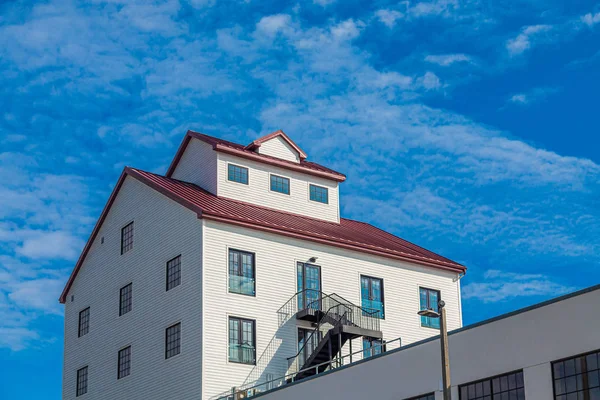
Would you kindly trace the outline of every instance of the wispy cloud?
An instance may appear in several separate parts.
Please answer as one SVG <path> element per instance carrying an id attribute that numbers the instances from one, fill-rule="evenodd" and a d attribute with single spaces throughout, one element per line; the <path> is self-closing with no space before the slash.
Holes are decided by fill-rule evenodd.
<path id="1" fill-rule="evenodd" d="M 542 274 L 524 274 L 505 272 L 498 270 L 488 270 L 484 275 L 484 281 L 467 284 L 462 289 L 462 298 L 466 300 L 474 299 L 487 303 L 492 303 L 504 301 L 520 297 L 532 297 L 537 296 L 550 297 L 562 295 L 576 290 L 577 288 L 559 283 Z"/>
<path id="2" fill-rule="evenodd" d="M 448 66 L 455 63 L 464 63 L 462 62 L 470 63 L 474 63 L 471 57 L 467 55 L 460 53 L 455 54 L 433 55 L 428 55 L 425 57 L 425 61 L 431 63 L 437 64 L 443 66 Z"/>
<path id="3" fill-rule="evenodd" d="M 533 25 L 524 27 L 519 35 L 513 39 L 509 39 L 506 43 L 506 48 L 511 56 L 519 55 L 531 48 L 535 41 L 543 37 L 543 34 L 551 31 L 553 27 L 550 25 L 540 24 L 538 25 Z"/>
<path id="4" fill-rule="evenodd" d="M 592 27 L 597 24 L 600 23 L 600 12 L 594 14 L 592 13 L 588 13 L 581 17 L 581 21 L 587 25 L 587 26 Z"/>
<path id="5" fill-rule="evenodd" d="M 535 88 L 527 92 L 519 93 L 513 95 L 508 99 L 508 103 L 520 106 L 526 106 L 543 101 L 553 94 L 559 93 L 562 89 L 555 87 L 543 87 L 539 88 Z"/>
<path id="6" fill-rule="evenodd" d="M 396 24 L 396 22 L 404 17 L 404 14 L 398 11 L 394 10 L 385 9 L 381 9 L 375 13 L 379 20 L 389 28 L 393 28 Z"/>

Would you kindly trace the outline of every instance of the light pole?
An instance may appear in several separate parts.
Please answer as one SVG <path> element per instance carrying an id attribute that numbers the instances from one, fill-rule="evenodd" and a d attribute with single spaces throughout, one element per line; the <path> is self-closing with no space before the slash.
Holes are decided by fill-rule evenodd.
<path id="1" fill-rule="evenodd" d="M 448 340 L 446 320 L 445 302 L 439 299 L 438 304 L 439 313 L 431 309 L 420 310 L 417 315 L 433 318 L 440 318 L 440 332 L 441 354 L 442 367 L 443 389 L 443 400 L 451 400 L 451 389 L 450 372 L 448 348 Z"/>

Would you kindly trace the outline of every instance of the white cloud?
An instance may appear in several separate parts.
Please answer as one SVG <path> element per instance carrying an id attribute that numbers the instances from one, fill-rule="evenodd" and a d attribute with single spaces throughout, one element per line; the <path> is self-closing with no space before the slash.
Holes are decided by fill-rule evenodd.
<path id="1" fill-rule="evenodd" d="M 511 56 L 515 56 L 521 54 L 527 50 L 532 47 L 532 42 L 537 38 L 543 33 L 550 31 L 553 27 L 550 25 L 545 25 L 541 24 L 537 25 L 528 26 L 522 29 L 521 33 L 515 38 L 511 39 L 506 42 L 506 47 L 508 51 Z"/>
<path id="2" fill-rule="evenodd" d="M 438 76 L 433 73 L 429 71 L 427 71 L 423 76 L 422 78 L 419 78 L 419 81 L 426 90 L 432 90 L 439 89 L 442 85 L 440 80 Z"/>
<path id="3" fill-rule="evenodd" d="M 536 296 L 553 297 L 568 293 L 576 290 L 576 288 L 558 283 L 541 274 L 522 274 L 507 272 L 496 270 L 488 270 L 484 275 L 484 281 L 472 283 L 465 285 L 462 290 L 462 298 L 466 300 L 475 299 L 487 303 L 491 303 L 510 300 L 519 297 L 529 297 Z"/>
<path id="4" fill-rule="evenodd" d="M 465 62 L 469 63 L 473 63 L 472 59 L 471 57 L 461 53 L 456 54 L 434 55 L 428 55 L 425 57 L 425 61 L 443 66 L 448 66 L 455 63 Z"/>
<path id="5" fill-rule="evenodd" d="M 72 260 L 77 257 L 83 246 L 83 241 L 69 233 L 57 231 L 59 232 L 41 232 L 30 238 L 24 240 L 22 245 L 16 248 L 16 252 L 21 255 L 33 259 L 61 259 Z"/>
<path id="6" fill-rule="evenodd" d="M 276 35 L 275 34 L 290 27 L 291 23 L 291 19 L 290 15 L 284 14 L 273 15 L 264 17 L 257 23 L 256 27 L 256 31 L 270 36 Z"/>
<path id="7" fill-rule="evenodd" d="M 313 3 L 316 4 L 321 5 L 319 6 L 325 7 L 329 5 L 334 3 L 337 0 L 313 0 Z"/>
<path id="8" fill-rule="evenodd" d="M 591 13 L 588 13 L 581 17 L 581 21 L 590 27 L 594 26 L 595 24 L 600 23 L 600 12 L 599 12 L 595 14 Z"/>
<path id="9" fill-rule="evenodd" d="M 398 11 L 394 10 L 384 9 L 380 9 L 375 14 L 381 22 L 387 26 L 387 27 L 392 28 L 395 26 L 397 20 L 404 18 L 404 14 Z"/>
<path id="10" fill-rule="evenodd" d="M 516 105 L 525 106 L 545 100 L 548 97 L 559 92 L 561 88 L 545 87 L 540 88 L 536 88 L 524 93 L 518 93 L 513 95 L 509 98 L 508 102 Z"/>

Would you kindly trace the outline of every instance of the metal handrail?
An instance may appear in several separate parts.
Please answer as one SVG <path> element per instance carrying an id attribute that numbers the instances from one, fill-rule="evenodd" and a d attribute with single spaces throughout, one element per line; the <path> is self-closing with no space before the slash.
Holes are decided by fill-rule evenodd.
<path id="1" fill-rule="evenodd" d="M 294 382 L 294 377 L 301 373 L 314 370 L 315 374 L 319 374 L 319 368 L 328 365 L 330 369 L 334 369 L 340 366 L 350 365 L 358 361 L 352 361 L 352 356 L 360 353 L 364 353 L 365 349 L 336 357 L 331 360 L 298 371 L 290 374 L 286 374 L 277 378 L 272 379 L 259 384 L 255 382 L 251 382 L 248 386 L 244 385 L 233 390 L 223 392 L 212 397 L 208 400 L 215 400 L 236 399 L 236 395 L 240 395 L 240 398 L 247 398 L 259 393 L 265 393 L 257 389 L 263 386 L 267 388 L 265 392 L 284 385 Z M 382 349 L 381 354 L 385 353 L 389 345 L 393 343 L 398 342 L 401 348 L 401 337 L 375 345 L 368 350 L 372 350 L 381 347 Z M 351 360 L 349 364 L 344 364 L 343 359 L 350 358 Z M 379 354 L 366 357 L 368 358 L 380 356 Z"/>

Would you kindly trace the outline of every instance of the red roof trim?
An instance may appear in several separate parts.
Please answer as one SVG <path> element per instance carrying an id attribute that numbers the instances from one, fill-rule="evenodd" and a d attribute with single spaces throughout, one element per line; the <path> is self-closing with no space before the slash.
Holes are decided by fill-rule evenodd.
<path id="1" fill-rule="evenodd" d="M 93 229 L 91 234 L 87 241 L 81 254 L 60 296 L 59 301 L 64 304 L 66 300 L 66 297 L 80 268 L 90 249 L 92 244 L 110 209 L 127 175 L 127 168 L 124 169 L 119 178 L 116 185 L 111 194 L 96 224 Z"/>
<path id="2" fill-rule="evenodd" d="M 186 135 L 177 151 L 176 155 L 170 165 L 165 176 L 171 178 L 192 137 L 211 145 L 215 151 L 226 153 L 263 163 L 320 177 L 340 182 L 345 181 L 346 176 L 340 173 L 314 163 L 310 163 L 303 160 L 299 163 L 280 159 L 266 155 L 260 154 L 247 149 L 243 146 L 235 143 L 213 137 L 200 133 L 192 131 L 187 131 Z"/>
<path id="3" fill-rule="evenodd" d="M 300 164 L 289 161 L 276 159 L 277 158 L 265 158 L 265 156 L 257 153 L 236 149 L 216 143 L 215 150 L 240 157 L 267 164 L 316 176 L 340 182 L 345 182 L 346 176 L 335 173 L 310 169 L 305 167 Z"/>
<path id="4" fill-rule="evenodd" d="M 276 137 L 280 137 L 283 139 L 299 154 L 299 158 L 302 160 L 306 159 L 307 157 L 306 153 L 298 146 L 281 130 L 278 130 L 272 133 L 255 140 L 245 148 L 253 150 L 261 146 L 261 144 Z"/>
<path id="5" fill-rule="evenodd" d="M 418 264 L 459 273 L 466 272 L 466 267 L 454 264 L 406 254 L 402 255 L 376 249 L 366 245 L 360 246 L 333 239 L 325 239 L 313 236 L 304 235 L 296 232 L 287 231 L 262 225 L 254 224 L 233 218 L 225 218 L 220 216 L 204 213 L 202 218 L 221 222 L 245 227 L 258 230 L 282 235 L 299 239 L 311 241 L 323 244 L 369 254 L 405 261 L 409 261 Z"/>

